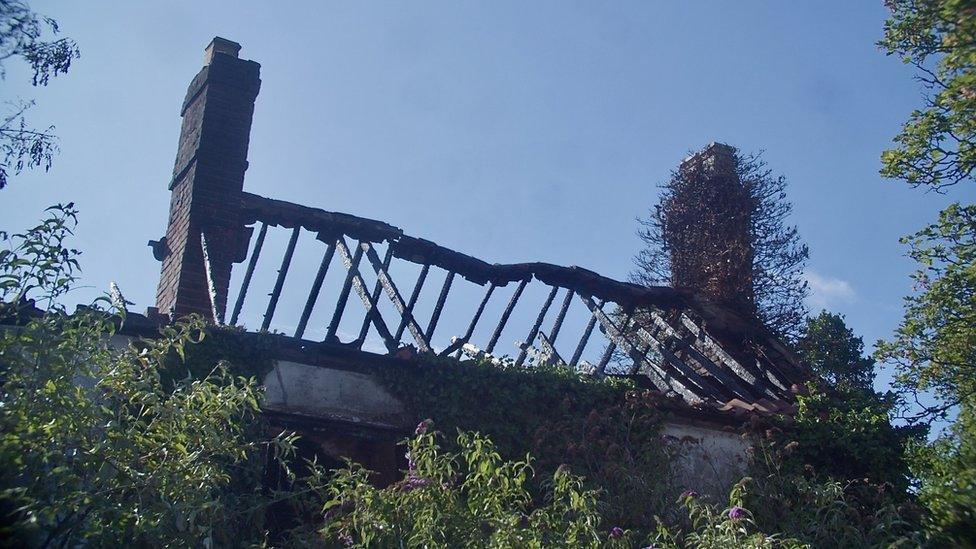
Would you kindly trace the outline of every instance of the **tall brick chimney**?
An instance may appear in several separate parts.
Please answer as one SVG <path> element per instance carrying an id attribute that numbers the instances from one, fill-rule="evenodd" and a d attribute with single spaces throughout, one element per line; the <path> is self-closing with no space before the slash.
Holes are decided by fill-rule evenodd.
<path id="1" fill-rule="evenodd" d="M 712 143 L 705 148 L 684 160 L 678 170 L 678 177 L 673 183 L 673 195 L 662 205 L 665 213 L 665 230 L 663 235 L 669 251 L 673 286 L 691 288 L 713 301 L 723 303 L 748 315 L 754 315 L 756 310 L 752 268 L 754 251 L 750 231 L 753 206 L 753 199 L 743 184 L 736 170 L 735 148 L 725 144 Z"/>
<path id="2" fill-rule="evenodd" d="M 190 83 L 181 111 L 183 121 L 172 181 L 169 186 L 172 193 L 167 231 L 163 240 L 150 242 L 155 256 L 163 262 L 156 303 L 159 311 L 175 318 L 197 312 L 212 321 L 223 322 L 232 263 L 244 261 L 250 234 L 239 218 L 250 131 L 255 100 L 260 86 L 259 63 L 238 58 L 239 44 L 216 36 L 205 50 L 205 65 Z"/>

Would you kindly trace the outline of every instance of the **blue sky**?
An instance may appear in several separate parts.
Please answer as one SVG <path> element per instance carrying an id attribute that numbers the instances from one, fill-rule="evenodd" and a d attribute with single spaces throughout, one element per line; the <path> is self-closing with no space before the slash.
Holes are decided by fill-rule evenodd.
<path id="1" fill-rule="evenodd" d="M 255 113 L 245 188 L 254 193 L 389 221 L 408 232 L 493 262 L 543 261 L 584 266 L 611 277 L 625 279 L 639 246 L 635 220 L 655 202 L 659 185 L 689 151 L 719 140 L 749 151 L 763 150 L 770 168 L 788 177 L 797 226 L 811 249 L 809 278 L 815 290 L 810 304 L 846 314 L 850 325 L 870 344 L 896 327 L 912 269 L 897 238 L 924 226 L 950 200 L 973 201 L 972 187 L 941 196 L 878 177 L 879 156 L 921 96 L 908 68 L 875 48 L 886 14 L 881 1 L 831 2 L 342 2 L 33 2 L 33 8 L 58 19 L 65 33 L 78 41 L 83 54 L 70 73 L 42 89 L 31 88 L 24 67 L 9 63 L 2 99 L 35 98 L 34 125 L 56 124 L 62 150 L 50 172 L 17 176 L 0 195 L 0 229 L 21 229 L 35 222 L 49 203 L 75 201 L 83 216 L 76 243 L 83 251 L 84 285 L 75 298 L 84 302 L 116 282 L 140 310 L 153 303 L 159 268 L 145 242 L 164 233 L 169 197 L 167 189 L 179 135 L 179 109 L 187 85 L 202 63 L 203 49 L 215 34 L 242 43 L 241 56 L 261 62 L 263 82 Z"/>

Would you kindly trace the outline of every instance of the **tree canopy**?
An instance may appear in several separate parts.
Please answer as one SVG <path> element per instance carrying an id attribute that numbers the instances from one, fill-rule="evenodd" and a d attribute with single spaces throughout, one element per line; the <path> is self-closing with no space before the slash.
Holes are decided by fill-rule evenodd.
<path id="1" fill-rule="evenodd" d="M 941 190 L 965 181 L 971 181 L 976 163 L 976 42 L 976 5 L 970 0 L 885 0 L 892 16 L 885 22 L 884 37 L 878 45 L 890 55 L 896 55 L 917 69 L 917 77 L 926 91 L 924 107 L 914 111 L 894 140 L 896 146 L 882 154 L 882 175 L 903 180 L 912 185 Z"/>
<path id="2" fill-rule="evenodd" d="M 954 203 L 940 213 L 937 221 L 901 241 L 909 246 L 908 256 L 916 262 L 913 294 L 905 298 L 905 314 L 893 337 L 877 343 L 877 358 L 896 367 L 899 393 L 915 406 L 904 415 L 909 423 L 929 424 L 940 420 L 951 423 L 932 443 L 915 445 L 910 454 L 912 472 L 917 482 L 919 500 L 927 510 L 927 530 L 944 544 L 976 546 L 976 206 Z M 895 148 L 882 153 L 882 174 L 918 187 L 945 192 L 958 185 L 971 183 L 976 165 L 976 4 L 970 0 L 887 0 L 891 14 L 879 45 L 890 55 L 899 55 L 903 62 L 914 66 L 925 92 L 923 108 L 914 111 L 895 140 Z"/>
<path id="3" fill-rule="evenodd" d="M 873 392 L 873 384 L 875 377 L 875 361 L 864 354 L 863 340 L 848 327 L 843 316 L 826 311 L 822 311 L 816 316 L 808 318 L 796 346 L 801 358 L 821 377 L 834 386 L 844 386 L 848 388 Z"/>
<path id="4" fill-rule="evenodd" d="M 27 3 L 19 0 L 0 0 L 0 81 L 6 78 L 6 62 L 17 58 L 29 64 L 33 72 L 32 86 L 46 86 L 52 78 L 68 72 L 74 60 L 80 56 L 80 50 L 74 41 L 66 37 L 57 38 L 60 28 L 56 20 L 38 14 L 31 10 Z M 19 174 L 25 169 L 41 167 L 49 169 L 58 150 L 58 143 L 53 126 L 34 128 L 28 124 L 25 114 L 35 103 L 31 100 L 20 99 L 7 103 L 7 112 L 0 116 L 0 189 L 6 186 L 11 175 Z"/>

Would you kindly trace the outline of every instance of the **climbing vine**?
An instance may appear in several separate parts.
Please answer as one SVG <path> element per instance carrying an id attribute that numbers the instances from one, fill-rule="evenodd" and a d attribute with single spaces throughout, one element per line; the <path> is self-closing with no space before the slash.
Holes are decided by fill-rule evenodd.
<path id="1" fill-rule="evenodd" d="M 194 324 L 194 333 L 187 335 L 193 344 L 171 349 L 167 356 L 159 373 L 165 386 L 172 386 L 180 380 L 206 378 L 219 362 L 232 374 L 245 378 L 254 378 L 259 385 L 274 367 L 277 344 L 273 334 L 263 333 L 246 333 L 243 328 L 228 326 L 217 326 L 201 323 Z M 145 345 L 137 340 L 136 345 Z"/>

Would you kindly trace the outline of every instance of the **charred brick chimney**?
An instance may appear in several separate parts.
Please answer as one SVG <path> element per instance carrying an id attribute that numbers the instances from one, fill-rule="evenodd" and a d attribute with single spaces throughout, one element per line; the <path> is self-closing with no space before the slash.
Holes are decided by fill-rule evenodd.
<path id="1" fill-rule="evenodd" d="M 722 303 L 748 315 L 755 314 L 755 294 L 752 269 L 753 251 L 751 234 L 752 204 L 753 199 L 741 180 L 737 171 L 736 150 L 727 144 L 712 143 L 705 148 L 684 160 L 679 168 L 673 195 L 664 206 L 665 210 L 665 241 L 669 251 L 673 286 L 691 288 L 713 301 Z"/>
<path id="2" fill-rule="evenodd" d="M 169 186 L 172 193 L 166 239 L 151 243 L 155 257 L 163 262 L 157 293 L 157 309 L 175 318 L 196 312 L 213 321 L 223 322 L 232 263 L 243 261 L 246 254 L 249 232 L 240 220 L 240 208 L 254 104 L 260 86 L 259 63 L 238 58 L 239 44 L 216 36 L 206 49 L 204 66 L 190 83 L 181 111 L 182 126 L 173 176 Z"/>

